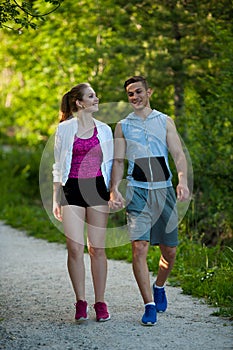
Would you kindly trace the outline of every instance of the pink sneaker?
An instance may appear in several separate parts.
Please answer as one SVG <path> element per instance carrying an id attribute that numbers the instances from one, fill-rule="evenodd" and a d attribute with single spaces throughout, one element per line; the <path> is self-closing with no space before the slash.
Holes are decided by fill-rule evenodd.
<path id="1" fill-rule="evenodd" d="M 96 320 L 99 322 L 104 322 L 110 319 L 110 313 L 109 315 L 106 303 L 102 302 L 96 302 L 98 303 L 94 304 L 94 308 L 96 312 Z"/>
<path id="2" fill-rule="evenodd" d="M 80 300 L 75 304 L 76 308 L 75 320 L 78 321 L 84 321 L 88 319 L 87 313 L 88 309 L 87 302 L 82 300 Z"/>

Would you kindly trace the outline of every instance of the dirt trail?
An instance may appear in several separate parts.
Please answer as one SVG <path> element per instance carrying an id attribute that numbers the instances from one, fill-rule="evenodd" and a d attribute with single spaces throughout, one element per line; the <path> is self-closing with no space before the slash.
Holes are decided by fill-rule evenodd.
<path id="1" fill-rule="evenodd" d="M 32 238 L 0 222 L 0 300 L 1 304 L 0 327 L 0 349 L 13 350 L 66 350 L 85 349 L 124 350 L 151 349 L 194 350 L 233 349 L 232 326 L 231 322 L 210 315 L 214 311 L 197 299 L 182 294 L 180 289 L 167 286 L 167 291 L 169 306 L 166 313 L 158 315 L 158 323 L 153 327 L 142 327 L 139 322 L 144 309 L 141 298 L 132 273 L 131 265 L 120 261 L 108 261 L 108 279 L 106 297 L 112 317 L 110 321 L 103 323 L 97 323 L 92 305 L 94 301 L 90 271 L 89 256 L 85 256 L 87 269 L 86 284 L 86 292 L 89 305 L 89 322 L 79 325 L 74 322 L 74 297 L 66 269 L 66 248 L 62 245 L 54 244 Z"/>

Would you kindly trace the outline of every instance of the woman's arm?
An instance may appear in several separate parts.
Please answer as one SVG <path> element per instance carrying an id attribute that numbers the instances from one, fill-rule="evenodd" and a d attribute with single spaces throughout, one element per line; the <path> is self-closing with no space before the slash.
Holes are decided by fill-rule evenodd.
<path id="1" fill-rule="evenodd" d="M 60 180 L 60 165 L 61 145 L 61 136 L 60 138 L 58 127 L 55 135 L 54 154 L 55 162 L 53 165 L 53 213 L 56 219 L 60 221 L 62 221 L 61 210 L 60 198 L 61 194 L 61 190 L 62 186 Z"/>
<path id="2" fill-rule="evenodd" d="M 62 221 L 61 206 L 60 199 L 61 201 L 61 193 L 62 187 L 60 182 L 54 182 L 53 185 L 53 213 L 56 219 L 60 221 Z"/>

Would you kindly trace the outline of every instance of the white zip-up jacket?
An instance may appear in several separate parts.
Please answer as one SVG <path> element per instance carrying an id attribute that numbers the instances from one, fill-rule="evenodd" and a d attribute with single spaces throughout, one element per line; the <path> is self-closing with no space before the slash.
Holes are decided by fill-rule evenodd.
<path id="1" fill-rule="evenodd" d="M 72 158 L 73 144 L 75 135 L 78 130 L 78 121 L 76 117 L 75 117 L 62 122 L 58 125 L 55 136 L 54 153 L 55 162 L 53 165 L 53 182 L 59 182 L 64 186 L 68 179 L 70 171 Z M 103 156 L 103 160 L 101 165 L 101 169 L 107 189 L 109 190 L 110 184 L 111 174 L 113 159 L 113 137 L 111 128 L 105 123 L 93 118 L 95 124 L 98 132 L 97 136 L 100 142 L 100 146 L 102 151 Z"/>

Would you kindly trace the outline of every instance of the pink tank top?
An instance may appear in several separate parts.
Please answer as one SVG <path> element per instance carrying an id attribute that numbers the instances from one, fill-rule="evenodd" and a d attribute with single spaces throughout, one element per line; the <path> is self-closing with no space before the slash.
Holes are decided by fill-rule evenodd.
<path id="1" fill-rule="evenodd" d="M 102 174 L 101 170 L 102 156 L 102 152 L 99 141 L 97 137 L 97 129 L 95 126 L 93 135 L 91 138 L 85 139 L 79 138 L 75 136 L 73 147 L 73 152 L 70 173 L 68 178 L 91 178 L 103 175 Z"/>

